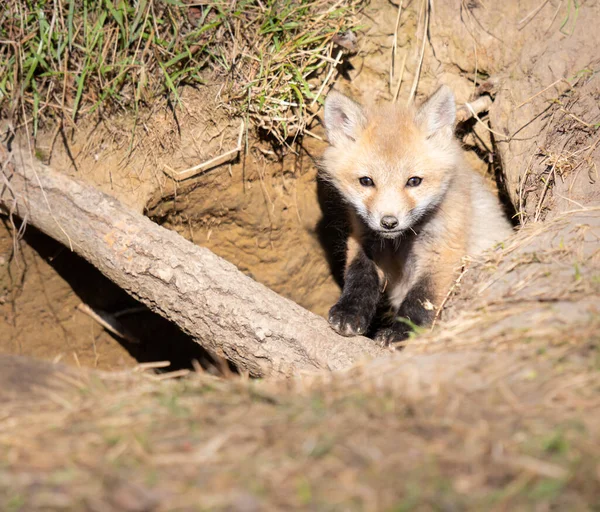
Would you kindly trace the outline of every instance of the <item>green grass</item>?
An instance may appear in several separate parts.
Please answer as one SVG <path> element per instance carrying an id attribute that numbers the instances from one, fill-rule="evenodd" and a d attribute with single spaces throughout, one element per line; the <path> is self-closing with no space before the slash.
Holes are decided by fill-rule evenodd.
<path id="1" fill-rule="evenodd" d="M 567 13 L 563 19 L 560 26 L 559 31 L 565 35 L 569 36 L 573 34 L 575 29 L 576 24 L 579 13 L 580 3 L 576 0 L 568 0 L 567 5 Z"/>
<path id="2" fill-rule="evenodd" d="M 216 1 L 190 6 L 175 0 L 129 2 L 122 0 L 9 0 L 0 13 L 0 114 L 20 124 L 27 123 L 35 135 L 42 123 L 51 121 L 70 122 L 93 113 L 105 115 L 115 111 L 138 110 L 162 97 L 176 105 L 180 103 L 179 90 L 185 84 L 200 86 L 206 76 L 221 78 L 225 85 L 222 96 L 235 115 L 244 115 L 257 125 L 283 139 L 302 129 L 310 115 L 307 106 L 319 88 L 313 79 L 331 66 L 332 37 L 339 32 L 356 28 L 358 13 L 365 0 L 345 0 L 337 4 L 323 0 L 262 0 Z"/>

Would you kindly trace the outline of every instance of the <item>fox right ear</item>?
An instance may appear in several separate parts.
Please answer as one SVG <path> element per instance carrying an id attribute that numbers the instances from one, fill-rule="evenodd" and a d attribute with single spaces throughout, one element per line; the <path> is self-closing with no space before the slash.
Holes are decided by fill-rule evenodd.
<path id="1" fill-rule="evenodd" d="M 456 107 L 454 95 L 452 91 L 448 86 L 441 85 L 436 92 L 423 103 L 417 112 L 417 123 L 421 125 L 429 136 L 440 134 L 448 138 L 453 138 L 454 126 L 456 118 Z"/>
<path id="2" fill-rule="evenodd" d="M 335 91 L 331 91 L 326 98 L 324 112 L 324 119 L 327 136 L 330 143 L 334 146 L 341 144 L 348 141 L 353 142 L 357 139 L 360 133 L 366 125 L 366 119 L 362 107 L 357 103 L 341 93 Z"/>

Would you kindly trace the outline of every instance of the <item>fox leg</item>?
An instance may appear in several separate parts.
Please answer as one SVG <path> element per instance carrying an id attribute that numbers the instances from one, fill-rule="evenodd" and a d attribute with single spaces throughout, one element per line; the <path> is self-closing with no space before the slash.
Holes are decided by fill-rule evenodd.
<path id="1" fill-rule="evenodd" d="M 431 280 L 427 277 L 422 277 L 411 289 L 400 306 L 391 325 L 379 330 L 375 336 L 375 340 L 386 345 L 406 339 L 413 330 L 412 326 L 429 326 L 433 321 L 436 310 L 433 302 L 437 295 L 432 286 Z"/>
<path id="2" fill-rule="evenodd" d="M 353 256 L 346 270 L 342 294 L 339 300 L 329 311 L 329 322 L 333 329 L 341 335 L 348 336 L 363 334 L 367 331 L 375 314 L 377 306 L 381 296 L 380 273 L 376 265 L 352 239 L 349 242 L 349 256 Z"/>

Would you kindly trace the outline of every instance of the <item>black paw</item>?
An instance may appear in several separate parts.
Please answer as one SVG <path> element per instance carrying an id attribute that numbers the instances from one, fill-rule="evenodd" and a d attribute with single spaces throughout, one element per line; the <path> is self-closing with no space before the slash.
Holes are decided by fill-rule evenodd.
<path id="1" fill-rule="evenodd" d="M 384 346 L 389 346 L 402 341 L 408 338 L 411 331 L 405 324 L 398 323 L 393 325 L 390 327 L 383 328 L 377 331 L 373 339 Z"/>
<path id="2" fill-rule="evenodd" d="M 338 333 L 344 336 L 363 335 L 367 330 L 371 321 L 371 317 L 360 304 L 350 304 L 340 301 L 332 307 L 329 312 L 329 322 L 332 328 Z"/>

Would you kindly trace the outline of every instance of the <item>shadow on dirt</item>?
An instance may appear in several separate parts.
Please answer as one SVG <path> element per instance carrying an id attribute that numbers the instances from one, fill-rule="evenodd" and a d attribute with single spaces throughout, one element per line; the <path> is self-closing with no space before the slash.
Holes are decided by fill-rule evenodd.
<path id="1" fill-rule="evenodd" d="M 203 368 L 213 368 L 217 366 L 213 357 L 204 349 L 174 324 L 154 313 L 100 273 L 95 267 L 62 245 L 31 226 L 27 226 L 24 239 L 71 287 L 84 304 L 95 310 L 99 310 L 118 317 L 119 322 L 130 339 L 135 339 L 135 343 L 126 341 L 115 335 L 110 334 L 126 351 L 140 363 L 162 361 L 170 361 L 171 365 L 165 370 L 193 369 L 193 360 L 197 361 Z"/>

